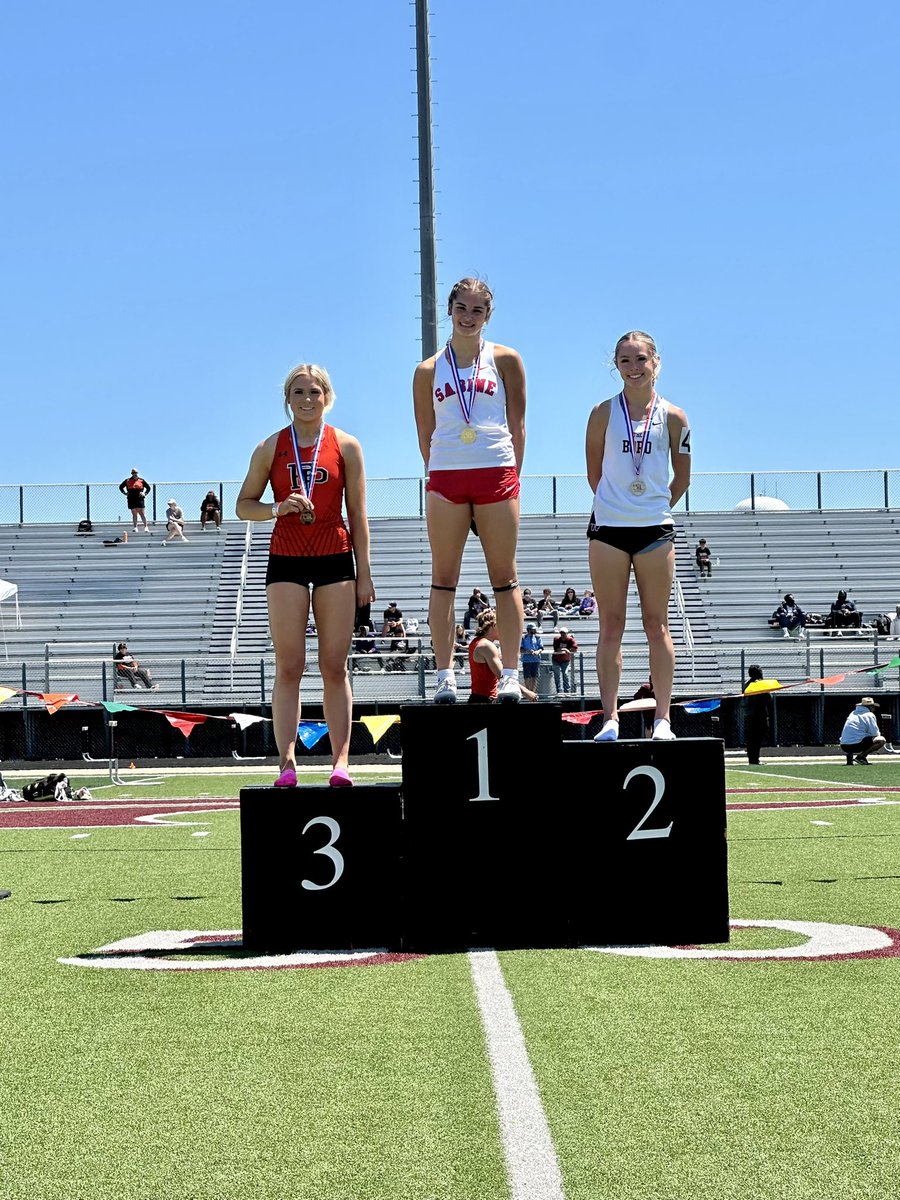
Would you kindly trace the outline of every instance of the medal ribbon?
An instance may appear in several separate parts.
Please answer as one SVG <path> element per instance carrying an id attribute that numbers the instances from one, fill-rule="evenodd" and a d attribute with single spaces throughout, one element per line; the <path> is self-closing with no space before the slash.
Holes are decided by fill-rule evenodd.
<path id="1" fill-rule="evenodd" d="M 480 366 L 480 358 L 485 342 L 480 341 L 471 381 L 471 393 L 467 399 L 465 388 L 462 382 L 451 342 L 448 340 L 445 353 L 450 366 L 452 376 L 457 392 L 457 396 L 464 420 L 468 426 L 471 422 L 471 414 L 474 406 L 476 395 L 476 387 Z"/>
<path id="2" fill-rule="evenodd" d="M 314 446 L 312 460 L 310 465 L 309 484 L 307 489 L 304 477 L 296 431 L 292 422 L 290 427 L 295 460 L 299 481 L 299 490 L 304 497 L 312 502 L 312 495 L 315 484 L 316 469 L 322 437 L 324 432 L 325 424 L 321 427 Z"/>
<path id="3" fill-rule="evenodd" d="M 639 453 L 635 455 L 635 446 L 634 431 L 623 390 L 618 397 L 629 434 L 629 447 L 634 469 L 635 478 L 639 478 L 643 460 L 649 440 L 653 418 L 657 405 L 657 395 L 654 390 L 650 411 L 647 416 L 645 428 L 641 440 Z"/>

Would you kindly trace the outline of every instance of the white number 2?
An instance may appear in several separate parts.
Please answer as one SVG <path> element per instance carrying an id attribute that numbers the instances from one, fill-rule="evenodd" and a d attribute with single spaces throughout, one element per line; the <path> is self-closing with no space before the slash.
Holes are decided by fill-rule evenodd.
<path id="1" fill-rule="evenodd" d="M 489 784 L 487 730 L 486 728 L 468 736 L 467 740 L 475 740 L 477 747 L 478 771 L 478 783 L 479 793 L 474 797 L 470 798 L 470 802 L 485 801 L 496 801 L 500 798 L 490 795 Z"/>
<path id="2" fill-rule="evenodd" d="M 658 805 L 665 791 L 665 779 L 659 770 L 651 766 L 639 766 L 630 771 L 623 782 L 623 791 L 627 788 L 632 779 L 639 776 L 647 776 L 653 781 L 654 793 L 653 799 L 647 811 L 625 840 L 635 840 L 668 837 L 673 827 L 673 821 L 666 828 L 643 828 Z"/>
<path id="3" fill-rule="evenodd" d="M 324 890 L 334 885 L 342 876 L 344 869 L 344 860 L 342 854 L 335 847 L 335 843 L 341 832 L 338 824 L 332 817 L 323 816 L 309 819 L 302 831 L 303 835 L 313 826 L 319 824 L 323 825 L 329 830 L 331 837 L 327 844 L 312 853 L 325 855 L 331 860 L 334 866 L 334 876 L 329 882 L 322 884 L 315 883 L 307 879 L 302 879 L 302 887 L 307 890 Z"/>

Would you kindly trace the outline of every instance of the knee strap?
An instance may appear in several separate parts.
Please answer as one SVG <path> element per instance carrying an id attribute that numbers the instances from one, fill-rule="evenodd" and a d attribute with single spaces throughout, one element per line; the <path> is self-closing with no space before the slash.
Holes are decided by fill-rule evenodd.
<path id="1" fill-rule="evenodd" d="M 457 589 L 455 585 L 451 587 L 449 586 L 437 585 L 431 584 L 431 590 L 435 590 L 444 591 L 455 593 Z"/>
<path id="2" fill-rule="evenodd" d="M 492 586 L 495 595 L 497 594 L 510 592 L 519 588 L 517 579 L 505 586 L 501 587 Z"/>

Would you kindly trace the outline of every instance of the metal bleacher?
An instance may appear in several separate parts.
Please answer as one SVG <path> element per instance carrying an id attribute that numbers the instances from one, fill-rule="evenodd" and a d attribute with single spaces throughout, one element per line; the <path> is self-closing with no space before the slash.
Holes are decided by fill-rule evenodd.
<path id="1" fill-rule="evenodd" d="M 96 526 L 93 536 L 77 537 L 72 525 L 0 525 L 0 577 L 18 584 L 22 626 L 17 628 L 9 604 L 2 613 L 7 672 L 0 683 L 19 688 L 23 662 L 33 691 L 76 692 L 87 701 L 113 698 L 112 644 L 122 639 L 160 685 L 160 692 L 130 691 L 116 695 L 135 705 L 261 704 L 269 701 L 274 665 L 266 611 L 264 577 L 271 526 L 226 522 L 219 531 L 188 527 L 189 544 L 172 543 L 162 550 L 163 526 L 107 548 L 103 542 L 123 535 L 122 525 Z M 670 625 L 677 652 L 676 694 L 714 695 L 741 690 L 743 660 L 765 662 L 767 673 L 793 680 L 862 669 L 892 656 L 897 643 L 881 646 L 870 629 L 835 640 L 813 628 L 807 641 L 785 640 L 766 621 L 787 590 L 806 611 L 827 613 L 839 587 L 845 589 L 868 620 L 900 602 L 900 515 L 890 511 L 712 512 L 680 516 L 676 555 L 678 583 L 670 604 Z M 420 653 L 409 656 L 400 673 L 354 672 L 351 683 L 357 700 L 395 702 L 428 693 L 434 678 L 427 624 L 431 558 L 423 519 L 410 517 L 371 520 L 376 627 L 388 602 L 396 601 L 407 618 L 417 618 Z M 548 586 L 558 600 L 568 585 L 580 596 L 589 585 L 584 515 L 524 515 L 518 550 L 519 582 L 536 593 Z M 646 677 L 649 662 L 634 582 L 629 589 L 621 695 L 630 694 Z M 597 618 L 564 617 L 581 648 L 575 690 L 596 698 Z M 479 542 L 470 536 L 464 554 L 456 608 L 460 620 L 473 586 L 491 594 Z M 700 535 L 709 539 L 715 562 L 712 579 L 699 579 L 692 552 Z M 312 634 L 304 697 L 316 702 L 322 695 Z M 545 646 L 550 646 L 550 628 L 544 624 Z"/>

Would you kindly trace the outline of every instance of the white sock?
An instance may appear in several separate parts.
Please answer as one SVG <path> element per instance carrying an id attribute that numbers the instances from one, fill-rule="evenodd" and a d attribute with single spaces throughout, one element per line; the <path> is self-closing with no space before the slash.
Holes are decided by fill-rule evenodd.
<path id="1" fill-rule="evenodd" d="M 501 677 L 509 677 L 518 678 L 518 673 L 517 669 L 509 668 L 503 668 L 501 671 Z"/>
<path id="2" fill-rule="evenodd" d="M 437 671 L 437 682 L 440 683 L 448 679 L 452 682 L 455 682 L 455 671 L 451 668 L 447 669 L 442 669 Z"/>

